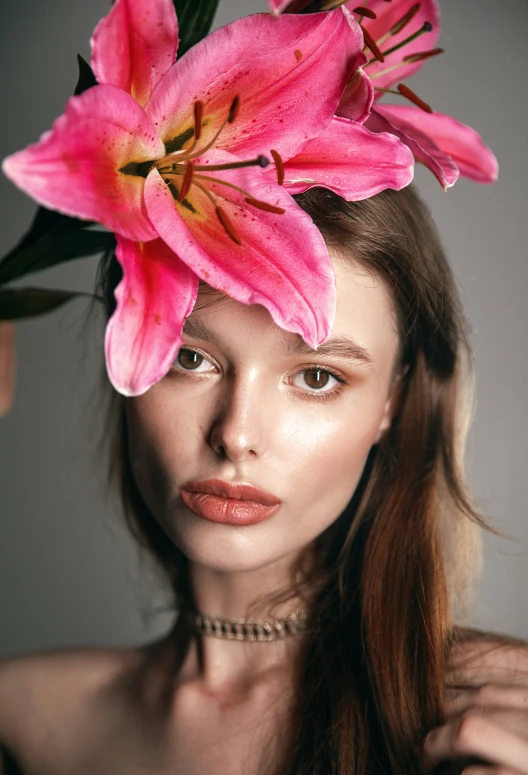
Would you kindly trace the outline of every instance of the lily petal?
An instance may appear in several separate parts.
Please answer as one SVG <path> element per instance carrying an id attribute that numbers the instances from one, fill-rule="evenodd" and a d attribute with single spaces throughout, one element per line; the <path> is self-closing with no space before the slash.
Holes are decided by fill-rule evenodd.
<path id="1" fill-rule="evenodd" d="M 369 77 L 361 67 L 356 72 L 347 86 L 336 110 L 336 115 L 345 117 L 358 123 L 363 124 L 370 114 L 375 97 L 375 93 L 373 84 Z"/>
<path id="2" fill-rule="evenodd" d="M 424 61 L 402 64 L 396 69 L 381 75 L 392 66 L 403 62 L 404 57 L 435 48 L 440 34 L 440 10 L 437 0 L 421 0 L 419 9 L 414 17 L 400 32 L 384 39 L 387 33 L 416 4 L 416 0 L 393 0 L 389 3 L 384 0 L 370 0 L 368 7 L 378 17 L 374 20 L 366 18 L 361 22 L 378 44 L 382 52 L 387 51 L 420 29 L 426 21 L 432 23 L 432 30 L 423 34 L 403 47 L 388 55 L 382 63 L 371 56 L 366 72 L 373 79 L 375 87 L 388 88 L 414 74 L 422 65 Z M 351 10 L 361 4 L 355 0 L 351 0 L 345 7 Z"/>
<path id="3" fill-rule="evenodd" d="M 290 194 L 297 194 L 315 186 L 324 186 L 350 201 L 366 199 L 387 188 L 398 190 L 406 186 L 412 181 L 414 170 L 413 152 L 395 136 L 387 133 L 377 134 L 371 132 L 363 126 L 343 118 L 334 118 L 329 126 L 319 137 L 308 142 L 300 153 L 286 163 L 284 185 Z"/>
<path id="4" fill-rule="evenodd" d="M 428 114 L 418 108 L 398 105 L 377 105 L 376 109 L 396 127 L 402 129 L 409 137 L 417 133 L 428 138 L 442 152 L 450 157 L 457 166 L 461 175 L 480 183 L 494 183 L 498 176 L 498 162 L 490 148 L 486 146 L 477 132 L 470 127 L 445 114 L 435 112 Z"/>
<path id="5" fill-rule="evenodd" d="M 309 139 L 320 134 L 331 120 L 349 77 L 366 59 L 361 51 L 362 35 L 358 25 L 351 25 L 340 9 L 333 12 L 319 14 L 274 16 L 267 14 L 258 14 L 240 19 L 212 33 L 186 53 L 163 78 L 145 108 L 158 127 L 165 143 L 192 131 L 194 124 L 194 102 L 199 99 L 204 105 L 201 148 L 213 137 L 227 117 L 234 97 L 241 96 L 238 117 L 224 128 L 215 146 L 244 158 L 275 149 L 285 158 L 291 157 Z"/>
<path id="6" fill-rule="evenodd" d="M 93 70 L 100 84 L 112 84 L 132 94 L 139 104 L 144 105 L 158 82 L 175 61 L 178 44 L 178 25 L 173 0 L 116 0 L 109 13 L 98 24 L 91 39 L 92 55 L 91 62 Z"/>
<path id="7" fill-rule="evenodd" d="M 206 194 L 194 185 L 182 204 L 176 203 L 158 172 L 155 168 L 149 173 L 145 188 L 145 197 L 149 214 L 160 235 L 205 282 L 242 303 L 263 305 L 279 327 L 301 335 L 310 346 L 315 347 L 328 337 L 335 317 L 335 281 L 332 264 L 322 236 L 311 220 L 282 187 L 268 181 L 258 172 L 250 170 L 214 174 L 243 188 L 253 197 L 285 210 L 284 214 L 265 212 L 248 204 L 243 195 L 218 184 L 209 184 L 208 189 L 217 200 L 238 236 L 241 245 L 233 241 L 219 221 L 214 205 Z M 224 152 L 216 154 L 216 160 L 237 158 Z"/>
<path id="8" fill-rule="evenodd" d="M 98 85 L 69 100 L 64 114 L 55 121 L 51 130 L 43 134 L 39 142 L 5 159 L 2 166 L 6 176 L 20 188 L 42 205 L 69 215 L 99 222 L 111 230 L 131 239 L 148 240 L 157 236 L 145 212 L 142 195 L 145 179 L 137 175 L 123 173 L 118 171 L 131 162 L 141 162 L 161 157 L 165 154 L 164 146 L 148 116 L 129 94 L 113 86 Z"/>
<path id="9" fill-rule="evenodd" d="M 397 123 L 393 123 L 392 110 L 395 106 L 378 105 L 372 111 L 370 116 L 365 125 L 373 132 L 388 132 L 395 135 L 410 148 L 415 158 L 431 170 L 445 190 L 453 185 L 460 175 L 458 167 L 449 155 L 445 153 L 425 134 L 415 127 L 396 118 Z"/>
<path id="10" fill-rule="evenodd" d="M 185 319 L 193 309 L 198 290 L 198 278 L 173 252 L 160 238 L 143 244 L 118 237 L 116 255 L 124 273 L 123 278 L 114 291 L 118 306 L 107 324 L 105 339 L 105 349 L 107 369 L 110 381 L 118 392 L 127 396 L 140 395 L 166 375 L 177 353 L 182 341 L 181 334 Z"/>

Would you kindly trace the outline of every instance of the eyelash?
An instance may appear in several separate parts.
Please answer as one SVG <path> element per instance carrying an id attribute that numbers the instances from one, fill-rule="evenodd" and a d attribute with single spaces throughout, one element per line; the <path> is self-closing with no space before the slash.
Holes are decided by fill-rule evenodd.
<path id="1" fill-rule="evenodd" d="M 322 401 L 327 401 L 336 398 L 342 391 L 347 382 L 342 376 L 326 366 L 315 364 L 311 364 L 298 371 L 294 376 L 296 377 L 312 371 L 318 371 L 329 375 L 336 380 L 338 384 L 333 389 L 325 391 L 321 391 L 297 388 L 307 400 Z M 179 368 L 172 365 L 169 374 L 188 377 L 194 373 L 211 373 L 209 372 L 197 372 L 191 369 Z M 195 353 L 210 362 L 209 358 L 202 352 L 197 349 L 189 347 L 182 347 L 178 354 L 183 351 Z"/>

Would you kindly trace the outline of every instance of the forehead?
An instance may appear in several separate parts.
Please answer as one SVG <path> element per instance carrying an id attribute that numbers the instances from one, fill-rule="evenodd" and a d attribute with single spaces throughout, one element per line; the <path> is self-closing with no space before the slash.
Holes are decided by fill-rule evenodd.
<path id="1" fill-rule="evenodd" d="M 335 270 L 337 303 L 335 323 L 327 344 L 336 343 L 339 354 L 352 353 L 356 344 L 357 361 L 394 360 L 399 344 L 396 314 L 391 296 L 382 280 L 351 261 L 332 255 Z M 294 353 L 315 353 L 306 346 L 299 335 L 284 330 L 276 325 L 265 308 L 259 305 L 248 305 L 242 304 L 201 283 L 195 308 L 187 320 L 183 331 L 189 336 L 208 340 L 212 338 L 224 343 L 251 342 L 255 353 L 264 351 Z M 333 349 L 323 345 L 319 351 L 327 355 Z"/>

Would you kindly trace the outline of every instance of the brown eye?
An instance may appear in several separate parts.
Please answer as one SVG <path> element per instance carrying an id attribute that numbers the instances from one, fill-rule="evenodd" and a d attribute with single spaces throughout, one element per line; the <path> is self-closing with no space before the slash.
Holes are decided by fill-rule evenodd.
<path id="1" fill-rule="evenodd" d="M 309 369 L 304 371 L 304 380 L 307 386 L 316 390 L 326 387 L 332 375 L 325 371 L 318 369 Z"/>
<path id="2" fill-rule="evenodd" d="M 204 361 L 204 357 L 193 350 L 182 348 L 179 352 L 177 358 L 178 364 L 187 370 L 195 370 L 201 366 Z"/>

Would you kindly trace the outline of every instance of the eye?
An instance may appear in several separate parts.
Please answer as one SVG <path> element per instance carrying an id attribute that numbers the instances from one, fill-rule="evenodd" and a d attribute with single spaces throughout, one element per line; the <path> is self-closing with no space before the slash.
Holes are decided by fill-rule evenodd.
<path id="1" fill-rule="evenodd" d="M 326 369 L 315 367 L 304 369 L 295 376 L 292 383 L 297 387 L 305 388 L 308 387 L 310 392 L 328 393 L 333 391 L 337 385 L 345 381 Z"/>
<path id="2" fill-rule="evenodd" d="M 173 365 L 176 370 L 187 371 L 192 371 L 202 373 L 214 370 L 214 366 L 200 353 L 190 348 L 183 347 L 179 351 Z"/>

